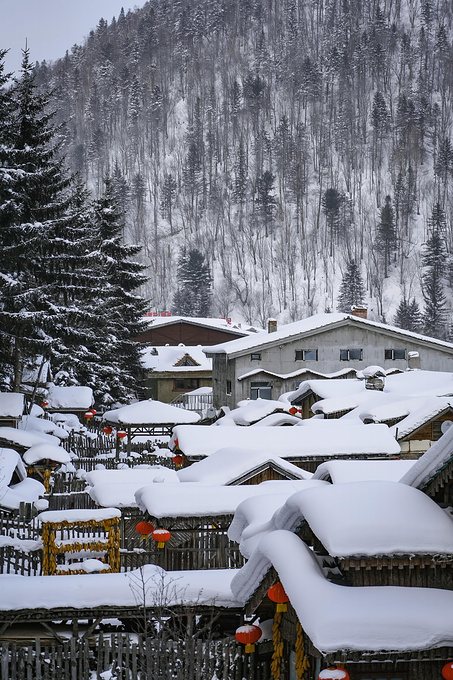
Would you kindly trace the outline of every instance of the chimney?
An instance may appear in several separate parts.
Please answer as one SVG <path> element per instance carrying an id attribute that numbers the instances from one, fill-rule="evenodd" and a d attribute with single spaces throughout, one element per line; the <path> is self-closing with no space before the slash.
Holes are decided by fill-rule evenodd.
<path id="1" fill-rule="evenodd" d="M 268 333 L 272 333 L 277 331 L 277 321 L 278 320 L 270 318 L 272 319 L 268 319 Z"/>
<path id="2" fill-rule="evenodd" d="M 356 316 L 360 318 L 367 319 L 367 307 L 361 306 L 353 306 L 352 305 L 351 310 L 352 315 Z"/>

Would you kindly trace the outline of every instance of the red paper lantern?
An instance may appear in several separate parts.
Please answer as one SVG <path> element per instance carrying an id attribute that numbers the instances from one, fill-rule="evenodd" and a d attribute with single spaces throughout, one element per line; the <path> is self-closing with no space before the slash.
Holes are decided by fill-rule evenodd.
<path id="1" fill-rule="evenodd" d="M 260 639 L 262 635 L 262 631 L 260 627 L 252 624 L 246 624 L 241 626 L 236 630 L 235 635 L 236 638 L 240 643 L 245 645 L 245 653 L 249 653 L 254 652 L 255 648 L 255 643 Z"/>
<path id="2" fill-rule="evenodd" d="M 446 680 L 453 680 L 453 662 L 448 662 L 442 669 L 442 677 Z"/>
<path id="3" fill-rule="evenodd" d="M 178 467 L 182 465 L 183 461 L 184 460 L 182 455 L 181 454 L 177 454 L 172 459 L 176 466 Z"/>
<path id="4" fill-rule="evenodd" d="M 93 413 L 91 414 L 95 415 L 97 411 L 93 408 L 91 410 L 90 408 L 88 412 Z"/>
<path id="5" fill-rule="evenodd" d="M 171 534 L 168 530 L 164 529 L 155 529 L 152 533 L 152 535 L 153 539 L 158 543 L 157 547 L 160 548 L 164 548 L 166 542 L 171 538 Z"/>
<path id="6" fill-rule="evenodd" d="M 41 402 L 41 406 L 44 408 L 46 408 L 49 404 L 50 403 L 46 401 L 42 401 L 44 402 Z"/>
<path id="7" fill-rule="evenodd" d="M 154 529 L 154 527 L 152 523 L 144 521 L 140 522 L 136 525 L 136 531 L 141 535 L 141 539 L 143 540 L 147 540 L 149 536 L 153 533 Z"/>
<path id="8" fill-rule="evenodd" d="M 349 675 L 345 669 L 339 668 L 335 666 L 329 666 L 328 668 L 321 671 L 318 677 L 318 680 L 349 680 Z"/>
<path id="9" fill-rule="evenodd" d="M 287 611 L 287 602 L 289 602 L 289 599 L 281 583 L 279 582 L 270 587 L 267 592 L 268 596 L 273 602 L 277 603 L 277 612 L 282 612 Z"/>
<path id="10" fill-rule="evenodd" d="M 107 435 L 110 435 L 113 431 L 112 427 L 108 426 L 105 426 L 103 429 L 103 433 Z"/>
<path id="11" fill-rule="evenodd" d="M 89 420 L 93 417 L 93 413 L 89 411 L 90 412 L 86 412 L 84 415 L 87 420 Z"/>
<path id="12" fill-rule="evenodd" d="M 127 432 L 123 431 L 118 431 L 117 433 L 117 437 L 120 439 L 122 439 L 127 436 Z"/>
<path id="13" fill-rule="evenodd" d="M 298 411 L 298 409 L 294 406 L 289 409 L 289 413 L 292 415 L 295 415 Z"/>
<path id="14" fill-rule="evenodd" d="M 179 444 L 178 438 L 175 438 L 174 440 L 174 444 L 175 448 L 178 448 Z"/>

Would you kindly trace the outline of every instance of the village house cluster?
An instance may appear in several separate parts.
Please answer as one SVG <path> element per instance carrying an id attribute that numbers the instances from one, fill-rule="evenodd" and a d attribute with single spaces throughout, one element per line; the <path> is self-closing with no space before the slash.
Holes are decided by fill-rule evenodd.
<path id="1" fill-rule="evenodd" d="M 0 659 L 2 679 L 44 678 L 64 680 L 171 678 L 178 680 L 337 680 L 436 680 L 453 676 L 453 345 L 367 320 L 362 314 L 321 314 L 279 328 L 272 319 L 265 331 L 217 319 L 151 318 L 148 332 L 140 339 L 147 376 L 145 399 L 101 412 L 88 387 L 59 387 L 51 383 L 0 396 Z"/>

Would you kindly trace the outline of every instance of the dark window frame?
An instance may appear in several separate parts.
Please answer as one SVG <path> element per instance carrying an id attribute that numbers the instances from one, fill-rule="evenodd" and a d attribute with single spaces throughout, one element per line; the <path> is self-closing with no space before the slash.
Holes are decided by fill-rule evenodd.
<path id="1" fill-rule="evenodd" d="M 311 348 L 313 349 L 296 349 L 295 352 L 295 361 L 318 361 L 318 349 Z M 313 353 L 315 353 L 315 357 L 308 357 L 307 355 Z"/>
<path id="2" fill-rule="evenodd" d="M 200 388 L 200 378 L 185 378 L 173 378 L 173 391 L 178 392 L 185 392 Z M 178 382 L 182 383 L 183 382 L 189 382 L 189 381 L 195 384 L 192 386 L 188 386 L 178 387 L 177 384 Z"/>
<path id="3" fill-rule="evenodd" d="M 340 349 L 340 361 L 363 361 L 363 348 L 348 348 L 346 349 Z M 360 351 L 360 357 L 351 356 L 352 353 L 356 353 Z"/>
<path id="4" fill-rule="evenodd" d="M 261 359 L 261 353 L 259 352 L 253 352 L 255 353 L 251 353 L 250 358 L 251 361 L 260 361 Z"/>
<path id="5" fill-rule="evenodd" d="M 393 360 L 391 361 L 400 360 L 406 360 L 407 356 L 407 353 L 405 348 L 390 348 L 384 350 L 384 360 Z M 397 353 L 403 353 L 404 356 L 396 356 Z"/>

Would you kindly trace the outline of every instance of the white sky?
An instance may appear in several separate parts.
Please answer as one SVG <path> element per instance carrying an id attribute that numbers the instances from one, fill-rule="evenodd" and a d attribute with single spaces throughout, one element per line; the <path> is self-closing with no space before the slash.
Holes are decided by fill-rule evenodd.
<path id="1" fill-rule="evenodd" d="M 27 39 L 31 61 L 55 60 L 63 56 L 75 43 L 81 44 L 90 31 L 96 27 L 101 17 L 110 22 L 113 16 L 117 17 L 122 7 L 127 10 L 145 5 L 145 0 L 0 0 L 1 17 L 0 24 L 0 48 L 10 50 L 5 61 L 6 71 L 19 71 L 22 56 L 21 52 Z"/>

